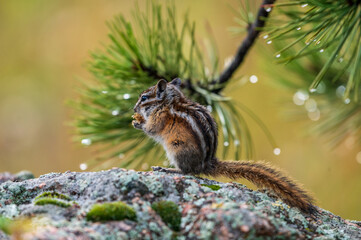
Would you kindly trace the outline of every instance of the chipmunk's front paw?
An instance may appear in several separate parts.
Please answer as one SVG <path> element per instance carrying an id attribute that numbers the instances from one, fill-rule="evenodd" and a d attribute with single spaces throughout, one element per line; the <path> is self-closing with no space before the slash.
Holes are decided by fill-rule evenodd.
<path id="1" fill-rule="evenodd" d="M 165 168 L 157 166 L 153 166 L 151 167 L 153 171 L 162 172 L 169 173 L 173 173 L 182 174 L 182 173 L 179 169 L 171 168 Z"/>
<path id="2" fill-rule="evenodd" d="M 143 124 L 144 126 L 145 121 L 143 117 L 138 113 L 134 113 L 136 114 L 133 114 L 132 118 L 134 119 L 132 122 L 133 127 L 138 129 L 142 129 Z"/>
<path id="3" fill-rule="evenodd" d="M 143 124 L 138 122 L 135 120 L 133 120 L 132 123 L 133 127 L 137 129 L 142 129 Z"/>
<path id="4" fill-rule="evenodd" d="M 153 166 L 151 167 L 153 171 L 164 172 L 166 172 L 166 169 L 162 167 L 158 166 Z"/>

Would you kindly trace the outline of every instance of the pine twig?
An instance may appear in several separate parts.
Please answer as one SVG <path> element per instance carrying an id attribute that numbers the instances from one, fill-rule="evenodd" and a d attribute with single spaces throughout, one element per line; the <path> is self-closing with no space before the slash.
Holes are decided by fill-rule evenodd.
<path id="1" fill-rule="evenodd" d="M 266 19 L 269 15 L 265 8 L 267 5 L 271 5 L 277 0 L 263 0 L 263 1 L 259 8 L 256 20 L 248 27 L 248 32 L 246 38 L 242 42 L 238 49 L 234 58 L 230 65 L 221 73 L 219 78 L 212 81 L 211 83 L 212 85 L 219 84 L 223 84 L 230 80 L 234 73 L 242 63 L 246 55 L 254 43 L 261 31 L 265 24 Z M 224 88 L 222 87 L 215 90 L 216 93 L 220 91 Z"/>

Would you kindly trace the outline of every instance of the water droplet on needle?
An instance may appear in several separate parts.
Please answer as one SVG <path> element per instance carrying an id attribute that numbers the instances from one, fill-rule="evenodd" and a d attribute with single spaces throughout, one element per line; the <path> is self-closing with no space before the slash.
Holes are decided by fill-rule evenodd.
<path id="1" fill-rule="evenodd" d="M 258 77 L 255 75 L 251 75 L 250 78 L 250 82 L 253 83 L 257 83 L 258 81 Z"/>
<path id="2" fill-rule="evenodd" d="M 85 138 L 87 139 L 83 139 L 81 140 L 81 144 L 86 145 L 86 146 L 91 145 L 92 142 L 91 139 Z"/>
<path id="3" fill-rule="evenodd" d="M 281 151 L 281 149 L 279 148 L 274 148 L 273 153 L 276 155 L 280 155 Z"/>
<path id="4" fill-rule="evenodd" d="M 85 163 L 81 163 L 79 166 L 82 171 L 83 169 L 83 171 L 87 169 L 88 167 L 89 166 Z"/>

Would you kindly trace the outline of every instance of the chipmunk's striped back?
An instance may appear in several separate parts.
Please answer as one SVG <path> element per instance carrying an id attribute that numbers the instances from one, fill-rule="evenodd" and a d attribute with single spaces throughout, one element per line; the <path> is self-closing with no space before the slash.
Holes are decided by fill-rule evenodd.
<path id="1" fill-rule="evenodd" d="M 172 108 L 171 112 L 176 115 L 182 118 L 186 119 L 186 121 L 190 123 L 190 125 L 194 131 L 197 135 L 197 139 L 199 140 L 198 144 L 202 149 L 202 162 L 205 166 L 206 164 L 205 162 L 213 161 L 217 149 L 218 141 L 218 133 L 217 126 L 213 118 L 208 110 L 203 106 L 197 103 L 191 101 L 186 98 L 182 98 L 182 101 L 176 102 Z"/>

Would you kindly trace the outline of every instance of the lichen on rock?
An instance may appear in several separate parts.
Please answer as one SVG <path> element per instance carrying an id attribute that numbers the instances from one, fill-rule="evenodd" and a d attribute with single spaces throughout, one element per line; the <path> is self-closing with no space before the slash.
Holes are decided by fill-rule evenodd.
<path id="1" fill-rule="evenodd" d="M 238 183 L 223 183 L 212 180 L 161 172 L 137 172 L 132 170 L 128 171 L 124 169 L 113 169 L 108 171 L 92 172 L 81 172 L 49 173 L 38 178 L 14 182 L 13 178 L 9 178 L 4 182 L 0 183 L 0 215 L 16 224 L 20 219 L 29 219 L 32 228 L 21 233 L 22 239 L 58 239 L 62 237 L 70 239 L 186 239 L 308 239 L 361 239 L 361 222 L 345 220 L 321 208 L 317 208 L 319 212 L 317 216 L 306 215 L 295 208 L 291 208 L 273 195 L 266 192 L 253 191 Z M 67 207 L 55 207 L 49 204 L 41 205 L 34 204 L 41 199 L 61 201 L 72 205 Z M 168 202 L 170 207 L 164 212 L 176 216 L 173 220 L 157 210 L 156 204 Z M 6 234 L 3 228 L 0 232 L 0 239 L 10 239 L 10 235 Z M 208 186 L 220 186 L 212 189 Z M 4 179 L 0 173 L 0 179 Z"/>

